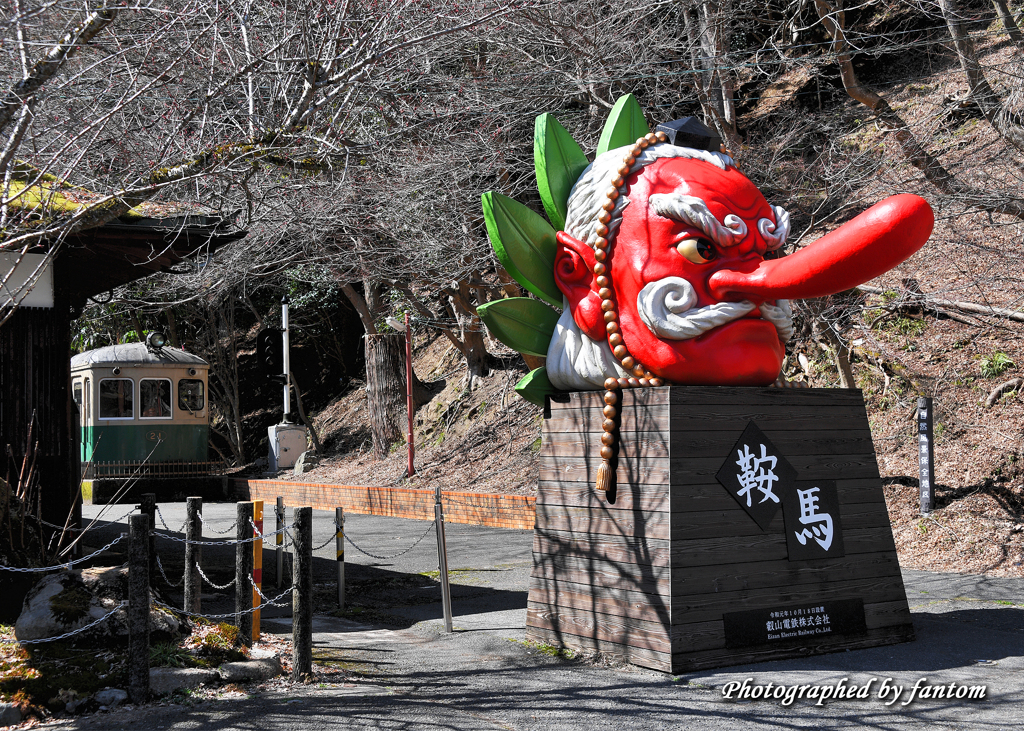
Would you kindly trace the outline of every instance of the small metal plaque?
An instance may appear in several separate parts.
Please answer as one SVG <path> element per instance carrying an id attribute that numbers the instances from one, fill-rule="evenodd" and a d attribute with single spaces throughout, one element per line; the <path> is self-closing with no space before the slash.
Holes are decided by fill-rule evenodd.
<path id="1" fill-rule="evenodd" d="M 791 493 L 797 477 L 796 471 L 752 420 L 744 430 L 740 438 L 716 476 L 717 480 L 725 487 L 762 530 L 766 530 L 780 507 L 783 495 Z"/>
<path id="2" fill-rule="evenodd" d="M 789 560 L 796 561 L 841 557 L 845 555 L 843 540 L 838 492 L 835 480 L 797 481 L 782 496 L 782 503 Z"/>
<path id="3" fill-rule="evenodd" d="M 727 613 L 723 614 L 726 647 L 741 647 L 788 642 L 798 644 L 817 645 L 834 637 L 862 634 L 867 632 L 863 600 L 859 598 L 814 602 Z"/>

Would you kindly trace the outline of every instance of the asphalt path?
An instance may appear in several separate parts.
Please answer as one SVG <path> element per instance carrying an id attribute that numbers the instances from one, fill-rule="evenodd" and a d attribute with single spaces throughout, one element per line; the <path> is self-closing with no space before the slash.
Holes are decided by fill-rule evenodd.
<path id="1" fill-rule="evenodd" d="M 663 729 L 871 728 L 1020 729 L 1020 705 L 1024 697 L 1024 580 L 903 571 L 917 639 L 905 644 L 675 675 L 594 661 L 554 657 L 525 642 L 525 609 L 531 559 L 532 532 L 446 524 L 447 550 L 453 585 L 454 633 L 444 634 L 437 581 L 437 544 L 427 522 L 349 514 L 345 531 L 353 542 L 346 547 L 346 576 L 354 587 L 397 587 L 386 625 L 320 615 L 314 622 L 316 651 L 357 671 L 356 682 L 330 687 L 300 686 L 237 700 L 123 709 L 72 721 L 69 728 L 215 729 L 225 731 L 263 729 L 553 729 L 571 731 Z M 870 684 L 866 697 L 835 700 L 770 698 L 724 697 L 726 688 L 748 686 L 840 688 Z M 328 544 L 316 553 L 315 573 L 328 595 L 335 577 L 333 513 L 314 511 L 314 545 Z M 89 545 L 98 546 L 124 529 L 126 506 L 111 506 L 97 523 Z M 921 698 L 921 686 L 985 687 L 984 699 Z M 204 569 L 229 578 L 233 559 L 230 547 L 204 548 Z M 208 538 L 234 522 L 234 504 L 205 505 Z M 180 545 L 158 538 L 171 579 L 181 575 Z M 265 613 L 264 631 L 289 633 L 290 622 L 286 609 Z M 161 512 L 172 533 L 184 522 L 184 504 L 162 504 Z M 275 587 L 273 549 L 264 553 L 265 587 Z M 212 591 L 203 611 L 230 604 L 229 597 Z M 96 516 L 102 506 L 85 506 L 86 521 Z M 272 509 L 264 525 L 273 530 Z"/>

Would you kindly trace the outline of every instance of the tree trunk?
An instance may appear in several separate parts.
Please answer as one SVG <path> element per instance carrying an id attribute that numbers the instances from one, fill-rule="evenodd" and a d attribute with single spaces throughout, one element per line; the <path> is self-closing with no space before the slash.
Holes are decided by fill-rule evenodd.
<path id="1" fill-rule="evenodd" d="M 367 410 L 371 427 L 374 455 L 379 459 L 386 457 L 394 443 L 404 440 L 407 424 L 405 359 L 404 354 L 404 336 L 391 334 L 368 334 L 365 338 Z"/>
<path id="2" fill-rule="evenodd" d="M 1007 3 L 1003 0 L 992 0 L 992 3 L 1004 27 L 1007 31 L 1013 43 L 1019 50 L 1024 51 L 1024 34 L 1022 34 L 1008 7 Z"/>

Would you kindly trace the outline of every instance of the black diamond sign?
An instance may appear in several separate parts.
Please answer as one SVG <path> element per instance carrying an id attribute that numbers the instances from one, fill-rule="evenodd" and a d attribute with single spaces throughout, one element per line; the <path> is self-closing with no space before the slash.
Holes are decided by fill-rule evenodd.
<path id="1" fill-rule="evenodd" d="M 789 557 L 790 561 L 840 557 L 845 555 L 840 517 L 840 510 L 837 486 L 835 480 L 796 481 L 789 490 L 781 494 Z"/>
<path id="2" fill-rule="evenodd" d="M 736 445 L 717 474 L 717 479 L 731 494 L 762 530 L 767 530 L 779 507 L 784 495 L 792 493 L 797 473 L 780 452 L 751 420 L 745 429 Z"/>

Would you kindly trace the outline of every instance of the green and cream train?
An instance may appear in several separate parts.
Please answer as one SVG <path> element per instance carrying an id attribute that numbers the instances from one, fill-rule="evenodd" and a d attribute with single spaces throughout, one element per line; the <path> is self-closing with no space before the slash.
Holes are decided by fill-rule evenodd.
<path id="1" fill-rule="evenodd" d="M 149 342 L 114 345 L 84 352 L 71 358 L 72 395 L 80 414 L 81 459 L 86 477 L 127 474 L 140 470 L 147 474 L 165 472 L 200 474 L 208 471 L 209 410 L 207 396 L 209 364 L 200 357 L 172 347 L 154 347 L 153 342 L 162 343 L 162 339 L 150 337 Z"/>

